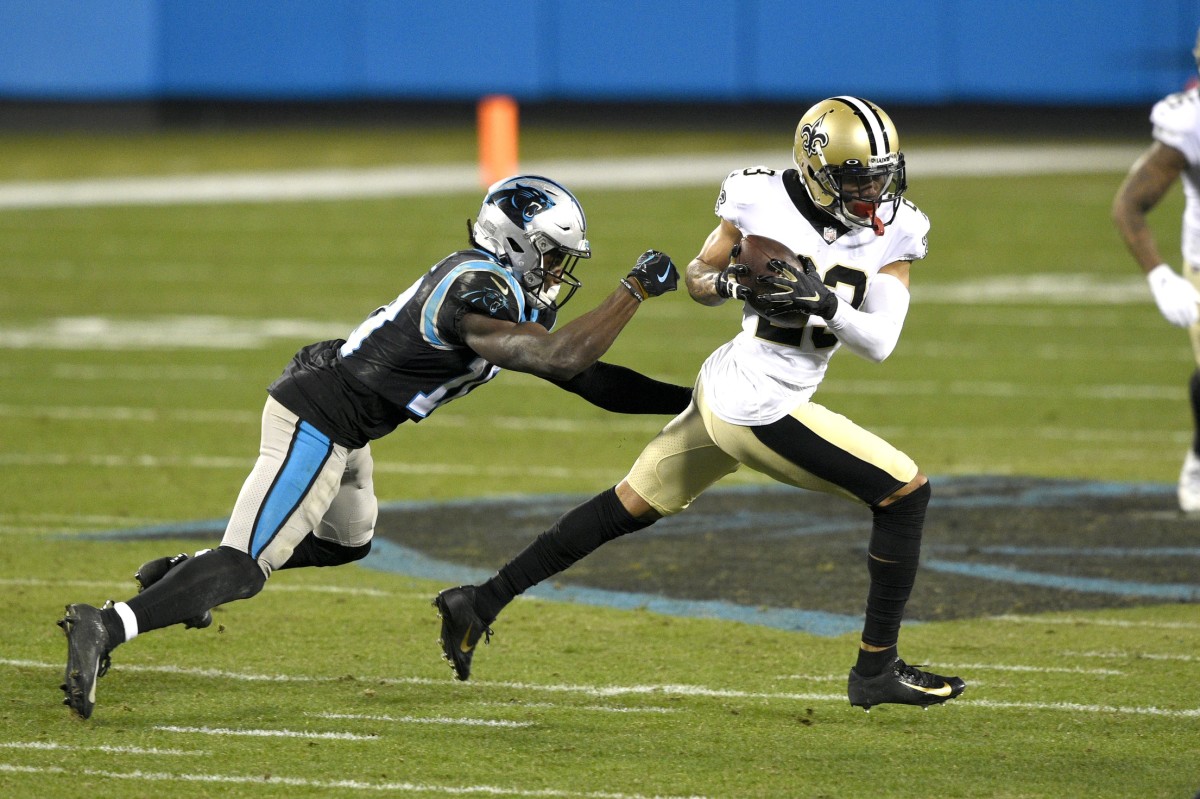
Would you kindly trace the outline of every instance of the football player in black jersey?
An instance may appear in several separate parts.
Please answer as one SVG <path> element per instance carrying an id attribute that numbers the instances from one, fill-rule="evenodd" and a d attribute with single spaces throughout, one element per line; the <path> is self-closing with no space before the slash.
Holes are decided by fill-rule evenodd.
<path id="1" fill-rule="evenodd" d="M 303 347 L 268 389 L 259 458 L 241 490 L 218 548 L 150 561 L 137 570 L 140 593 L 126 601 L 100 607 L 70 603 L 60 624 L 69 640 L 63 701 L 84 719 L 94 711 L 96 680 L 108 670 L 110 650 L 142 633 L 180 623 L 207 628 L 213 606 L 257 595 L 274 569 L 345 564 L 363 558 L 370 549 L 377 513 L 370 444 L 405 422 L 419 422 L 446 403 L 464 396 L 508 369 L 539 376 L 603 408 L 622 413 L 679 414 L 690 402 L 691 388 L 659 382 L 634 371 L 599 361 L 644 300 L 676 289 L 679 274 L 667 254 L 646 251 L 608 297 L 596 307 L 554 331 L 557 313 L 581 285 L 574 273 L 579 260 L 591 257 L 583 209 L 569 190 L 549 178 L 522 175 L 491 185 L 469 235 L 471 248 L 448 255 L 391 302 L 376 310 L 345 338 Z"/>

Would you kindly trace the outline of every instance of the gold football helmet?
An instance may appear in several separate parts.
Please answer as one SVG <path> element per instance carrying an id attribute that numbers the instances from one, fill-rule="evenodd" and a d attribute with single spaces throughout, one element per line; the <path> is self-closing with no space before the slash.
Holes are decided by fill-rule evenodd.
<path id="1" fill-rule="evenodd" d="M 872 228 L 877 235 L 883 235 L 885 227 L 894 217 L 902 195 L 907 188 L 904 156 L 900 151 L 897 131 L 889 116 L 870 101 L 851 96 L 838 96 L 821 101 L 804 113 L 797 126 L 794 143 L 794 159 L 802 181 L 813 202 L 847 226 Z"/>

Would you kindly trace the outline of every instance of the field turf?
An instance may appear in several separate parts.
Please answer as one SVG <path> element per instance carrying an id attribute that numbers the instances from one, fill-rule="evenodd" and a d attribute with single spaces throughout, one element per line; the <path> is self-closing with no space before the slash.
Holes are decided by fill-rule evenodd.
<path id="1" fill-rule="evenodd" d="M 66 643 L 54 623 L 66 602 L 127 598 L 141 561 L 213 542 L 111 538 L 98 533 L 223 518 L 255 456 L 263 391 L 299 345 L 344 333 L 462 242 L 480 192 L 391 199 L 0 210 L 0 458 L 6 498 L 0 509 L 0 581 L 7 599 L 0 658 L 6 700 L 0 710 L 0 795 L 7 797 L 363 796 L 668 797 L 1190 797 L 1200 786 L 1200 620 L 1194 603 L 934 622 L 905 628 L 902 653 L 969 679 L 968 693 L 947 707 L 850 709 L 844 697 L 856 636 L 821 637 L 742 624 L 528 600 L 514 603 L 486 649 L 487 679 L 459 685 L 438 657 L 436 619 L 428 601 L 442 583 L 355 566 L 278 574 L 259 598 L 221 608 L 212 630 L 163 630 L 118 649 L 87 723 L 57 703 Z M 914 304 L 897 353 L 881 366 L 840 354 L 818 398 L 903 448 L 934 476 L 1005 475 L 1172 484 L 1191 434 L 1185 386 L 1193 365 L 1185 335 L 1163 322 L 1108 220 L 1108 205 L 1128 163 L 1093 173 L 911 178 L 910 198 L 931 217 L 930 258 L 914 267 Z M 588 495 L 615 482 L 664 420 L 610 417 L 533 378 L 506 374 L 468 399 L 374 445 L 377 493 L 384 502 L 523 495 Z M 470 131 L 326 130 L 0 138 L 0 182 L 468 161 L 473 155 Z M 714 225 L 712 186 L 581 189 L 595 256 L 566 318 L 597 304 L 644 248 L 659 247 L 685 265 Z M 606 358 L 676 382 L 691 382 L 702 359 L 735 331 L 735 310 L 701 308 L 679 293 L 646 304 Z M 788 165 L 787 135 L 528 130 L 522 145 L 527 160 L 779 150 L 778 167 Z M 1178 265 L 1178 191 L 1152 218 L 1165 253 Z M 730 485 L 762 482 L 742 473 Z"/>

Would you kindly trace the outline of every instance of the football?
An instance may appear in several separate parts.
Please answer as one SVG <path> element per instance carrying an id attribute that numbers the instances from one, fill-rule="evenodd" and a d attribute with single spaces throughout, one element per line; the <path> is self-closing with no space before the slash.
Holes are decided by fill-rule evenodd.
<path id="1" fill-rule="evenodd" d="M 738 282 L 749 289 L 752 294 L 746 305 L 761 316 L 765 305 L 756 301 L 757 295 L 771 293 L 774 289 L 773 285 L 760 282 L 759 277 L 782 275 L 780 271 L 770 262 L 781 261 L 798 273 L 803 269 L 795 254 L 787 246 L 776 240 L 764 236 L 748 235 L 739 242 L 731 255 L 732 261 L 748 267 L 748 273 L 739 277 Z M 774 326 L 786 328 L 803 328 L 808 322 L 809 314 L 796 311 L 771 316 L 769 322 Z"/>

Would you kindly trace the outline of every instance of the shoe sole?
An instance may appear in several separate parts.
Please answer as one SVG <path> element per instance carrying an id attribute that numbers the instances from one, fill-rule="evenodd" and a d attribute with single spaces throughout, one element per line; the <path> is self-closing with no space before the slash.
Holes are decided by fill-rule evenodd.
<path id="1" fill-rule="evenodd" d="M 84 690 L 82 666 L 71 637 L 74 628 L 81 620 L 77 614 L 71 610 L 73 606 L 68 606 L 66 615 L 57 622 L 68 640 L 68 657 L 63 683 L 60 687 L 66 695 L 62 704 L 69 706 L 81 719 L 89 719 L 94 709 L 96 694 L 96 684 L 101 672 L 101 665 L 105 658 L 103 654 L 97 656 L 92 668 L 95 675 L 86 691 Z"/>
<path id="2" fill-rule="evenodd" d="M 455 657 L 453 647 L 447 644 L 445 638 L 445 629 L 449 613 L 442 596 L 438 595 L 430 604 L 436 609 L 439 620 L 442 622 L 442 629 L 438 641 L 440 647 L 442 651 L 442 660 L 446 662 L 454 673 L 455 678 L 460 681 L 467 681 L 470 673 L 470 668 L 469 664 L 460 665 Z"/>

